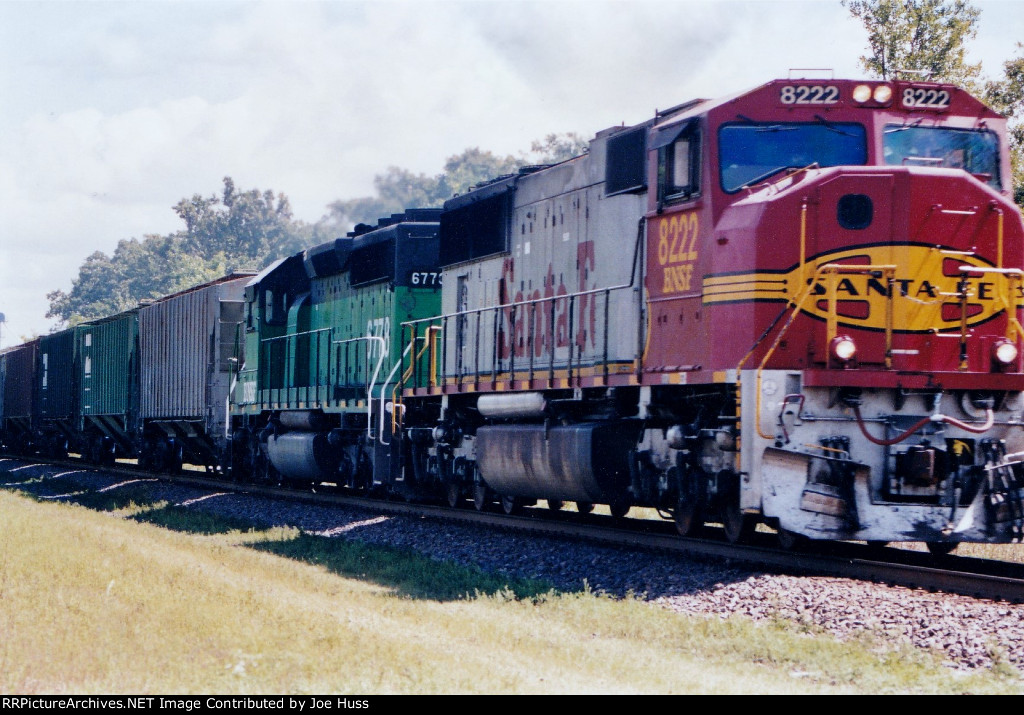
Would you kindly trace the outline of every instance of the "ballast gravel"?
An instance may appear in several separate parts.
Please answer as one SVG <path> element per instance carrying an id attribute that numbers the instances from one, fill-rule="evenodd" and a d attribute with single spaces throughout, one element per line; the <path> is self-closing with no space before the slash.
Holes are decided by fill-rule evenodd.
<path id="1" fill-rule="evenodd" d="M 0 459 L 0 487 L 35 493 L 41 499 L 71 501 L 81 498 L 81 490 L 113 492 L 130 484 L 135 489 L 144 486 L 148 500 L 165 502 L 247 522 L 259 527 L 290 526 L 309 533 L 411 549 L 433 558 L 518 577 L 542 580 L 561 590 L 589 589 L 615 596 L 634 595 L 673 612 L 711 618 L 745 617 L 758 621 L 783 618 L 843 639 L 867 633 L 896 644 L 902 642 L 941 653 L 951 667 L 961 669 L 988 667 L 999 661 L 1024 669 L 1024 606 L 838 578 L 780 575 L 684 555 L 672 555 L 498 530 L 431 519 L 392 515 L 360 508 L 316 505 L 144 480 L 132 480 L 99 472 L 67 470 L 10 459 Z M 60 480 L 73 475 L 75 488 L 62 493 Z"/>

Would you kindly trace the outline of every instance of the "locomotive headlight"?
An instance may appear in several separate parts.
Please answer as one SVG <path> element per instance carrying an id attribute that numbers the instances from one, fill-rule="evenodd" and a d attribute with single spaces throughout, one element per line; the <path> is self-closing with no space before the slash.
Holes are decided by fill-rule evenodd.
<path id="1" fill-rule="evenodd" d="M 856 355 L 856 345 L 852 338 L 848 336 L 837 336 L 831 342 L 830 347 L 830 351 L 834 359 L 844 363 L 848 362 Z"/>
<path id="2" fill-rule="evenodd" d="M 874 88 L 873 97 L 874 101 L 880 104 L 887 104 L 892 98 L 892 90 L 890 86 L 886 85 L 880 85 Z"/>
<path id="3" fill-rule="evenodd" d="M 1003 339 L 996 342 L 993 346 L 993 357 L 996 362 L 1002 365 L 1010 365 L 1018 358 L 1018 348 L 1014 343 L 1005 339 Z"/>
<path id="4" fill-rule="evenodd" d="M 863 103 L 871 99 L 872 93 L 870 86 L 866 85 L 857 85 L 854 89 L 852 95 L 854 100 L 858 103 Z"/>

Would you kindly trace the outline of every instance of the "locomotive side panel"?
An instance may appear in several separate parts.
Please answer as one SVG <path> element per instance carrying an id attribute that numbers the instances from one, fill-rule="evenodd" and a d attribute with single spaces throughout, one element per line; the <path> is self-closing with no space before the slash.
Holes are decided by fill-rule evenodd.
<path id="1" fill-rule="evenodd" d="M 553 167 L 507 180 L 479 202 L 505 200 L 501 215 L 492 216 L 492 224 L 503 231 L 503 250 L 494 255 L 468 260 L 444 268 L 444 371 L 447 385 L 471 382 L 477 390 L 482 380 L 492 389 L 564 388 L 586 384 L 600 384 L 607 373 L 628 373 L 635 370 L 643 335 L 639 323 L 641 304 L 639 282 L 634 276 L 642 239 L 643 195 L 632 192 L 608 195 L 605 185 L 606 136 L 594 139 L 588 154 Z M 449 202 L 442 220 L 442 245 L 457 239 L 445 232 L 445 215 L 469 211 L 466 200 Z M 476 230 L 483 234 L 492 229 L 478 223 Z"/>

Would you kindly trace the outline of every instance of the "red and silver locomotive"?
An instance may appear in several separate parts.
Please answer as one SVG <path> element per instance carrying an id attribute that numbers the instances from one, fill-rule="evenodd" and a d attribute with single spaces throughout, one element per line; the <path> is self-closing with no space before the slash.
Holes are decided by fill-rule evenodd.
<path id="1" fill-rule="evenodd" d="M 608 504 L 615 515 L 645 505 L 672 515 L 684 535 L 709 521 L 723 523 L 728 537 L 738 541 L 760 520 L 790 538 L 922 541 L 941 552 L 961 541 L 1007 542 L 1019 539 L 1024 522 L 1024 410 L 1020 311 L 1024 270 L 1024 226 L 1011 196 L 1006 121 L 954 86 L 922 82 L 778 80 L 724 99 L 688 101 L 638 125 L 601 131 L 583 156 L 492 182 L 446 202 L 440 221 L 443 315 L 403 325 L 407 357 L 400 391 L 387 409 L 405 436 L 405 467 L 445 484 L 452 504 L 471 496 L 479 509 L 498 499 L 507 511 L 543 498 L 550 506 Z"/>

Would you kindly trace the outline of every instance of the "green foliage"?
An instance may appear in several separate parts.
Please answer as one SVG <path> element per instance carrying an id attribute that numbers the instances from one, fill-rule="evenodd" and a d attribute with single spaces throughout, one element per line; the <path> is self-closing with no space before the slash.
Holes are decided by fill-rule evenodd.
<path id="1" fill-rule="evenodd" d="M 860 58 L 862 66 L 873 76 L 892 80 L 900 70 L 921 72 L 929 79 L 952 82 L 961 86 L 972 88 L 980 74 L 981 65 L 966 63 L 966 42 L 974 38 L 980 11 L 964 0 L 842 0 L 852 15 L 863 23 L 867 31 L 870 54 Z"/>
<path id="2" fill-rule="evenodd" d="M 1005 62 L 1003 76 L 999 79 L 982 81 L 981 64 L 967 64 L 966 59 L 966 42 L 974 38 L 981 11 L 965 0 L 841 0 L 852 16 L 860 20 L 867 31 L 870 54 L 860 58 L 862 66 L 873 76 L 890 79 L 901 70 L 921 71 L 928 80 L 954 83 L 970 90 L 995 110 L 1009 118 L 1010 147 L 1015 202 L 1024 208 L 1024 44 L 1018 43 L 1018 56 Z"/>
<path id="3" fill-rule="evenodd" d="M 502 157 L 478 148 L 468 148 L 461 153 L 448 158 L 441 173 L 434 176 L 413 173 L 398 167 L 389 167 L 385 173 L 377 175 L 373 181 L 377 195 L 333 202 L 328 206 L 328 213 L 319 226 L 321 231 L 346 231 L 356 223 L 375 223 L 378 218 L 385 217 L 411 207 L 439 207 L 450 197 L 463 192 L 480 183 L 517 172 L 521 167 L 534 164 L 551 164 L 563 161 L 586 152 L 589 143 L 575 133 L 563 134 L 550 134 L 543 139 L 532 143 L 530 152 Z"/>
<path id="4" fill-rule="evenodd" d="M 448 159 L 441 174 L 432 177 L 392 166 L 373 180 L 377 195 L 333 202 L 326 217 L 313 227 L 293 220 L 289 199 L 283 194 L 256 190 L 238 191 L 231 177 L 224 177 L 222 194 L 184 198 L 172 208 L 185 225 L 183 230 L 164 236 L 154 235 L 120 241 L 112 256 L 96 251 L 83 262 L 70 292 L 58 290 L 48 293 L 48 317 L 61 319 L 61 327 L 121 312 L 137 306 L 140 301 L 164 296 L 223 276 L 234 268 L 258 269 L 279 258 L 293 254 L 349 230 L 357 221 L 370 223 L 410 207 L 439 207 L 446 199 L 477 184 L 515 171 L 527 164 L 558 162 L 586 152 L 587 142 L 575 134 L 551 135 L 533 143 L 530 153 L 501 157 L 474 147 Z"/>
<path id="5" fill-rule="evenodd" d="M 96 251 L 83 263 L 69 293 L 59 290 L 47 294 L 50 306 L 47 316 L 71 325 L 133 308 L 141 301 L 168 295 L 217 278 L 236 268 L 258 268 L 275 259 L 298 251 L 310 244 L 313 233 L 311 228 L 292 220 L 288 199 L 282 194 L 252 190 L 238 193 L 231 177 L 225 177 L 222 195 L 205 197 L 196 194 L 172 207 L 185 224 L 185 230 L 164 236 L 148 235 L 141 241 L 134 238 L 120 241 L 112 256 Z"/>
<path id="6" fill-rule="evenodd" d="M 1014 191 L 1014 199 L 1018 206 L 1024 207 L 1024 43 L 1017 43 L 1018 56 L 1003 63 L 1003 78 L 986 83 L 984 99 L 995 109 L 1009 118 L 1010 145 Z"/>
<path id="7" fill-rule="evenodd" d="M 203 197 L 196 193 L 191 199 L 182 199 L 173 209 L 186 225 L 185 231 L 178 235 L 184 250 L 211 262 L 227 257 L 233 260 L 264 262 L 292 254 L 306 246 L 301 229 L 293 223 L 290 202 L 284 194 L 275 195 L 270 191 L 261 192 L 255 189 L 238 193 L 231 177 L 225 177 L 222 196 Z"/>

